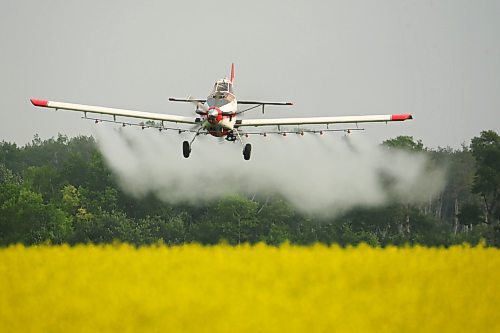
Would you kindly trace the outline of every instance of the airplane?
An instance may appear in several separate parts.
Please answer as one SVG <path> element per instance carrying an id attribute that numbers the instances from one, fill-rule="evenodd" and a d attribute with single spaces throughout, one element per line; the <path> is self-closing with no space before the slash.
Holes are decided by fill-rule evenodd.
<path id="1" fill-rule="evenodd" d="M 197 118 L 176 115 L 155 113 L 69 103 L 35 99 L 30 100 L 34 106 L 59 110 L 79 111 L 84 113 L 84 119 L 90 119 L 96 122 L 109 122 L 122 124 L 122 126 L 135 125 L 144 128 L 154 127 L 160 130 L 176 130 L 180 133 L 185 132 L 195 133 L 191 141 L 183 141 L 182 149 L 184 158 L 189 158 L 196 137 L 203 134 L 226 139 L 231 142 L 239 140 L 244 147 L 243 152 L 244 160 L 250 160 L 252 147 L 250 143 L 243 144 L 242 135 L 246 138 L 250 135 L 264 135 L 276 133 L 285 136 L 289 133 L 296 133 L 302 135 L 306 133 L 317 133 L 322 134 L 328 131 L 344 131 L 348 133 L 352 130 L 364 130 L 359 128 L 337 129 L 329 129 L 330 124 L 354 124 L 372 122 L 384 122 L 403 121 L 413 119 L 412 114 L 375 115 L 285 118 L 237 119 L 237 116 L 255 108 L 262 107 L 263 114 L 266 106 L 292 106 L 292 102 L 271 102 L 244 100 L 237 100 L 233 88 L 235 74 L 233 62 L 230 77 L 217 80 L 212 91 L 206 99 L 186 98 L 169 98 L 169 101 L 193 103 L 196 107 Z M 257 132 L 245 132 L 245 127 L 275 126 L 278 130 Z M 189 124 L 195 127 L 188 129 L 166 127 L 165 122 L 181 124 Z M 146 119 L 147 122 L 134 123 L 116 120 L 118 116 L 127 118 Z M 301 129 L 300 125 L 326 125 L 326 129 Z M 103 119 L 86 116 L 90 114 L 112 115 L 113 119 Z M 293 126 L 297 126 L 296 130 L 282 130 L 281 126 Z M 238 105 L 250 105 L 245 109 L 239 109 Z M 155 121 L 162 122 L 158 126 Z"/>

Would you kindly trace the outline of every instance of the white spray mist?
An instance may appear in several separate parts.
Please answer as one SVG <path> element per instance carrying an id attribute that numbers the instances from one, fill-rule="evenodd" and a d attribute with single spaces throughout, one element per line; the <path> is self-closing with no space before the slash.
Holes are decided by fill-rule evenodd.
<path id="1" fill-rule="evenodd" d="M 192 204 L 203 203 L 234 193 L 255 194 L 279 194 L 302 212 L 325 216 L 332 216 L 357 206 L 377 206 L 386 204 L 395 198 L 410 203 L 427 202 L 444 188 L 444 176 L 442 170 L 429 167 L 429 162 L 425 155 L 387 149 L 366 139 L 362 133 L 352 133 L 347 137 L 331 133 L 321 136 L 312 134 L 283 136 L 277 135 L 249 137 L 249 141 L 253 145 L 251 161 L 243 161 L 242 145 L 238 143 L 222 142 L 217 138 L 201 136 L 195 141 L 190 159 L 183 158 L 181 146 L 182 140 L 190 140 L 193 134 L 179 134 L 175 131 L 159 132 L 153 129 L 142 130 L 136 127 L 114 128 L 98 125 L 95 130 L 99 148 L 125 191 L 139 198 L 151 193 L 168 203 L 188 202 Z M 390 179 L 391 185 L 389 189 L 384 185 L 383 178 Z"/>

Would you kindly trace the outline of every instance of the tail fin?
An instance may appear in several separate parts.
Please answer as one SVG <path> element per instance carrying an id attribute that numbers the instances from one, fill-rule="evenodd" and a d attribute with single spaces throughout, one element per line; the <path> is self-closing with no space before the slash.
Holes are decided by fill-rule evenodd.
<path id="1" fill-rule="evenodd" d="M 231 82 L 234 82 L 234 63 L 232 63 L 231 68 Z"/>

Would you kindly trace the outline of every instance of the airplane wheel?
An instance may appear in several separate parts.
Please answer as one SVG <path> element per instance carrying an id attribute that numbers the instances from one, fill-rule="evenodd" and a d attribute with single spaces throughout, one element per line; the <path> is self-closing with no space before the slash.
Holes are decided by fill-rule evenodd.
<path id="1" fill-rule="evenodd" d="M 190 155 L 191 150 L 190 145 L 188 141 L 184 141 L 183 144 L 183 156 L 186 158 L 188 158 Z"/>
<path id="2" fill-rule="evenodd" d="M 245 160 L 249 160 L 251 155 L 251 144 L 247 143 L 249 144 L 246 144 L 243 151 L 243 155 Z"/>

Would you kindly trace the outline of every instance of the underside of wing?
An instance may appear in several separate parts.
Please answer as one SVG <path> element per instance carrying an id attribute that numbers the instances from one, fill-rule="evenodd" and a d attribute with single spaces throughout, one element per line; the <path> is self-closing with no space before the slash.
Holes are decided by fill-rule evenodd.
<path id="1" fill-rule="evenodd" d="M 187 117 L 174 115 L 155 113 L 138 111 L 119 109 L 105 107 L 85 105 L 69 103 L 50 101 L 35 99 L 31 99 L 32 104 L 35 106 L 55 109 L 60 110 L 76 111 L 83 112 L 86 117 L 87 113 L 110 115 L 115 117 L 118 116 L 130 118 L 135 118 L 151 120 L 164 121 L 177 123 L 194 124 L 200 122 L 194 117 Z"/>
<path id="2" fill-rule="evenodd" d="M 351 123 L 355 124 L 359 123 L 376 122 L 382 122 L 401 121 L 413 119 L 412 114 L 399 114 L 395 115 L 374 115 L 352 116 L 324 117 L 294 118 L 285 118 L 263 119 L 245 119 L 236 121 L 235 127 L 254 126 L 275 126 L 298 125 L 311 125 L 326 124 L 347 123 Z"/>
<path id="3" fill-rule="evenodd" d="M 294 104 L 290 102 L 271 102 L 257 101 L 239 100 L 238 99 L 238 104 L 247 105 L 274 105 L 289 106 Z"/>

